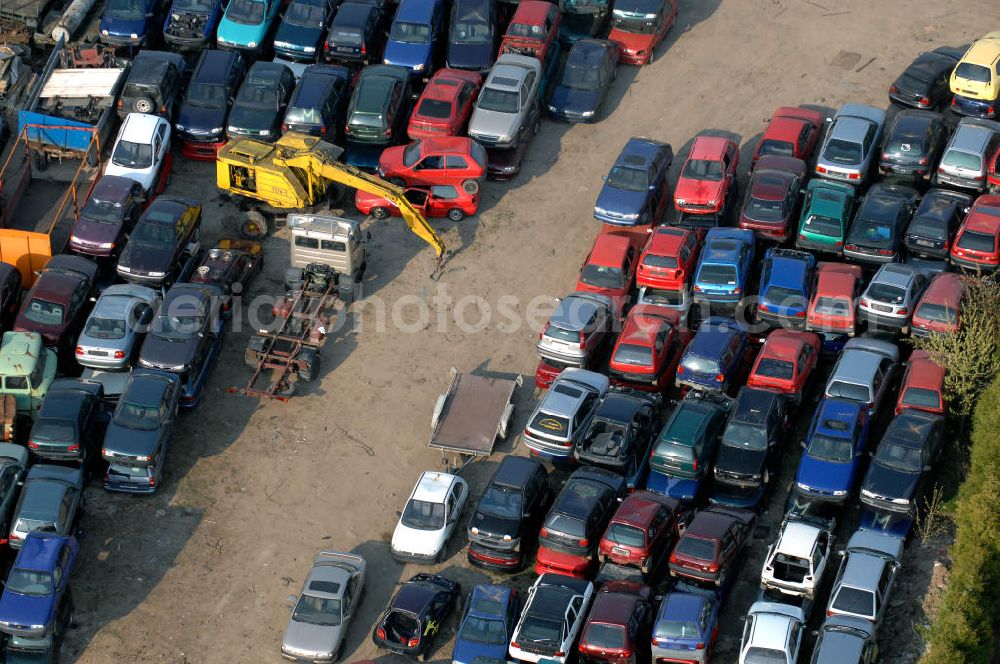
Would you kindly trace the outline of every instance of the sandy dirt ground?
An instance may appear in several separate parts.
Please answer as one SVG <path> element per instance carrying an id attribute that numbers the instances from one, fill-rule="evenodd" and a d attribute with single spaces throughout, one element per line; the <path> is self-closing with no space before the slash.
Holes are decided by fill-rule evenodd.
<path id="1" fill-rule="evenodd" d="M 523 173 L 512 182 L 486 184 L 481 215 L 460 223 L 436 222 L 453 254 L 440 281 L 431 282 L 432 253 L 397 220 L 373 223 L 365 302 L 357 303 L 324 352 L 323 378 L 287 403 L 262 403 L 223 392 L 248 378 L 242 355 L 249 328 L 245 309 L 228 334 L 205 401 L 193 412 L 182 414 L 163 488 L 149 499 L 110 495 L 95 486 L 88 490 L 81 564 L 74 574 L 77 626 L 66 641 L 65 659 L 82 662 L 277 662 L 289 595 L 297 593 L 315 552 L 325 547 L 360 552 L 370 568 L 368 591 L 348 635 L 347 660 L 388 657 L 374 649 L 369 631 L 399 582 L 419 570 L 390 560 L 388 542 L 399 511 L 420 470 L 441 468 L 440 455 L 426 446 L 434 398 L 448 386 L 450 368 L 525 374 L 527 381 L 516 397 L 520 426 L 531 408 L 537 327 L 545 318 L 545 303 L 570 291 L 598 226 L 590 214 L 603 174 L 629 135 L 646 135 L 673 143 L 676 171 L 694 136 L 709 131 L 736 137 L 748 159 L 765 120 L 777 106 L 807 104 L 831 111 L 845 101 L 886 105 L 885 88 L 919 51 L 942 45 L 960 45 L 1000 24 L 1000 11 L 992 0 L 870 2 L 859 0 L 682 0 L 678 22 L 649 67 L 620 67 L 607 117 L 596 125 L 572 127 L 546 122 L 529 150 Z M 943 584 L 940 572 L 930 581 L 944 542 L 928 547 L 912 542 L 883 636 L 884 662 L 913 662 L 921 649 L 916 630 L 924 621 L 924 590 Z M 213 166 L 179 160 L 168 192 L 199 198 L 205 205 L 205 233 L 211 239 L 234 232 L 240 213 L 216 194 Z M 726 609 L 718 661 L 735 661 L 744 613 L 751 602 L 768 536 L 755 540 L 737 588 Z M 280 233 L 266 242 L 266 267 L 248 295 L 280 292 L 288 254 L 287 236 Z M 437 567 L 469 587 L 490 577 L 467 566 L 460 535 L 452 540 L 449 559 Z M 496 464 L 496 456 L 463 470 L 476 496 Z M 789 440 L 782 486 L 787 485 L 799 452 Z M 779 498 L 761 520 L 772 532 L 780 520 Z M 450 660 L 451 644 L 440 644 L 433 658 Z M 477 296 L 491 306 L 488 318 L 484 308 L 464 296 Z M 525 586 L 532 576 L 524 573 L 514 581 Z M 511 452 L 511 440 L 497 450 Z"/>

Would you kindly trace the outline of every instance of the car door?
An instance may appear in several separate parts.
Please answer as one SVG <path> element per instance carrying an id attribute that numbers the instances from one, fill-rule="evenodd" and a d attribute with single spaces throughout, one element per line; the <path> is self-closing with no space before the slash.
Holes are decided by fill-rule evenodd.
<path id="1" fill-rule="evenodd" d="M 351 618 L 353 614 L 356 602 L 354 601 L 358 588 L 358 582 L 359 578 L 358 574 L 352 574 L 349 578 L 346 585 L 342 600 L 343 604 L 342 614 L 345 622 Z"/>
<path id="2" fill-rule="evenodd" d="M 813 570 L 812 575 L 814 579 L 821 580 L 829 561 L 832 543 L 829 535 L 825 532 L 820 532 L 814 547 L 812 554 L 812 566 Z"/>
<path id="3" fill-rule="evenodd" d="M 574 643 L 582 622 L 582 614 L 584 598 L 580 595 L 576 595 L 571 600 L 566 613 L 566 618 L 568 629 L 565 630 L 565 637 L 562 650 L 567 653 L 571 652 Z"/>

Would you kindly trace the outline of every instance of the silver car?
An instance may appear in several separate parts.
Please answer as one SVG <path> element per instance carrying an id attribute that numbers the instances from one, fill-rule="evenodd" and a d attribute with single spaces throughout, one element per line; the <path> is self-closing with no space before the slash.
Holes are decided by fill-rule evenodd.
<path id="1" fill-rule="evenodd" d="M 343 653 L 345 641 L 344 636 L 360 602 L 366 580 L 366 561 L 361 556 L 333 551 L 321 551 L 314 559 L 314 564 L 294 605 L 289 607 L 292 615 L 285 629 L 281 650 L 283 658 L 297 662 L 333 662 L 339 660 Z"/>
<path id="2" fill-rule="evenodd" d="M 83 366 L 98 369 L 122 369 L 129 365 L 160 304 L 160 294 L 150 287 L 133 284 L 116 284 L 104 290 L 87 320 L 77 342 L 76 361 Z"/>
<path id="3" fill-rule="evenodd" d="M 873 415 L 890 389 L 899 360 L 899 349 L 894 343 L 863 336 L 849 339 L 844 346 L 827 382 L 824 392 L 824 397 L 837 397 L 863 403 L 868 406 L 869 415 Z"/>
<path id="4" fill-rule="evenodd" d="M 798 661 L 806 624 L 805 615 L 802 608 L 788 604 L 766 601 L 757 601 L 750 608 L 745 621 L 738 662 L 742 664 L 752 664 L 785 662 L 792 664 Z"/>
<path id="5" fill-rule="evenodd" d="M 874 276 L 859 300 L 858 309 L 859 318 L 867 322 L 869 330 L 875 329 L 908 332 L 910 321 L 917 302 L 927 285 L 927 280 L 923 273 L 909 265 L 891 263 L 882 266 Z"/>
<path id="6" fill-rule="evenodd" d="M 537 347 L 539 355 L 544 359 L 570 366 L 582 367 L 609 338 L 613 303 L 609 297 L 598 294 L 583 292 L 575 292 L 562 299 L 542 332 Z"/>
<path id="7" fill-rule="evenodd" d="M 882 139 L 885 121 L 885 112 L 875 107 L 861 104 L 845 104 L 839 109 L 834 117 L 821 147 L 815 169 L 818 175 L 834 180 L 846 182 L 858 186 L 864 184 L 872 170 L 873 158 L 877 155 Z"/>
<path id="8" fill-rule="evenodd" d="M 607 394 L 610 384 L 609 378 L 602 374 L 578 368 L 568 368 L 561 372 L 530 417 L 523 434 L 523 440 L 534 456 L 550 460 L 571 461 L 575 445 L 583 435 L 600 399 Z"/>
<path id="9" fill-rule="evenodd" d="M 826 616 L 851 616 L 869 621 L 877 630 L 889 602 L 889 595 L 893 587 L 900 567 L 904 544 L 903 539 L 874 531 L 857 531 L 850 538 L 838 573 L 832 589 Z"/>
<path id="10" fill-rule="evenodd" d="M 514 149 L 526 138 L 529 131 L 537 129 L 540 114 L 539 87 L 542 76 L 542 65 L 536 58 L 514 54 L 503 54 L 496 61 L 479 94 L 469 124 L 468 135 L 487 148 Z"/>
<path id="11" fill-rule="evenodd" d="M 971 118 L 964 118 L 957 124 L 936 171 L 931 180 L 935 186 L 942 184 L 974 190 L 980 192 L 984 191 L 987 185 L 986 173 L 988 159 L 1000 145 L 1000 122 Z"/>

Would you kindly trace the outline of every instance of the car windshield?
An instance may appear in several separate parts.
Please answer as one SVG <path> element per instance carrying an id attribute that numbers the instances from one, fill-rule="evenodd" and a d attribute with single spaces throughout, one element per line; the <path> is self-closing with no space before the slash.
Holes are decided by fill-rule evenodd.
<path id="1" fill-rule="evenodd" d="M 684 357 L 681 364 L 685 371 L 689 371 L 714 375 L 719 373 L 720 368 L 717 360 L 691 354 Z"/>
<path id="2" fill-rule="evenodd" d="M 116 319 L 95 317 L 91 317 L 87 322 L 84 333 L 88 338 L 95 339 L 111 340 L 124 338 L 126 330 L 125 320 L 120 319 Z"/>
<path id="3" fill-rule="evenodd" d="M 695 559 L 706 560 L 714 560 L 716 551 L 716 545 L 715 541 L 694 536 L 688 535 L 681 538 L 675 548 L 676 553 Z"/>
<path id="4" fill-rule="evenodd" d="M 613 362 L 623 364 L 645 367 L 649 367 L 653 365 L 652 350 L 649 346 L 623 343 L 618 345 L 614 353 Z"/>
<path id="5" fill-rule="evenodd" d="M 445 507 L 443 503 L 431 502 L 421 500 L 411 499 L 406 504 L 400 522 L 407 527 L 419 530 L 438 530 L 444 527 L 445 519 Z"/>
<path id="6" fill-rule="evenodd" d="M 470 615 L 462 626 L 457 640 L 492 645 L 499 645 L 508 643 L 508 635 L 504 623 L 500 620 L 488 619 Z"/>
<path id="7" fill-rule="evenodd" d="M 108 0 L 104 9 L 104 14 L 106 17 L 118 19 L 125 21 L 137 21 L 143 19 L 144 4 L 136 0 Z"/>
<path id="8" fill-rule="evenodd" d="M 53 591 L 53 580 L 50 573 L 16 568 L 10 572 L 6 582 L 5 589 L 18 594 L 40 596 L 51 595 Z"/>
<path id="9" fill-rule="evenodd" d="M 613 26 L 620 31 L 637 34 L 654 34 L 659 24 L 659 19 L 651 19 L 625 16 L 618 13 L 613 13 Z"/>
<path id="10" fill-rule="evenodd" d="M 263 78 L 248 78 L 240 88 L 236 102 L 249 108 L 266 109 L 277 109 L 279 104 L 279 90 L 274 80 Z"/>
<path id="11" fill-rule="evenodd" d="M 624 546 L 641 548 L 645 546 L 645 536 L 644 531 L 637 527 L 621 523 L 611 523 L 604 536 L 610 543 Z"/>
<path id="12" fill-rule="evenodd" d="M 902 400 L 902 404 L 922 408 L 928 408 L 935 409 L 940 408 L 941 404 L 940 396 L 938 392 L 931 389 L 915 387 L 910 387 L 905 390 Z"/>
<path id="13" fill-rule="evenodd" d="M 150 144 L 121 140 L 116 146 L 112 158 L 112 162 L 116 165 L 124 168 L 135 169 L 144 169 L 152 166 L 152 145 Z"/>
<path id="14" fill-rule="evenodd" d="M 765 298 L 768 304 L 790 308 L 804 308 L 806 305 L 806 300 L 801 291 L 796 289 L 776 285 L 772 285 L 767 289 Z"/>
<path id="15" fill-rule="evenodd" d="M 102 223 L 121 223 L 124 215 L 124 206 L 120 203 L 95 199 L 91 199 L 86 204 L 80 215 L 90 221 L 94 221 Z"/>
<path id="16" fill-rule="evenodd" d="M 611 649 L 621 649 L 625 647 L 626 643 L 625 627 L 619 625 L 593 622 L 587 628 L 583 640 L 591 647 Z"/>
<path id="17" fill-rule="evenodd" d="M 288 7 L 282 20 L 286 23 L 297 26 L 307 28 L 322 28 L 325 20 L 325 14 L 322 8 L 313 4 L 292 2 Z"/>
<path id="18" fill-rule="evenodd" d="M 979 155 L 958 150 L 954 149 L 948 151 L 941 163 L 942 166 L 978 171 L 982 170 L 982 160 Z"/>
<path id="19" fill-rule="evenodd" d="M 227 91 L 224 85 L 204 83 L 192 83 L 188 88 L 185 99 L 185 103 L 195 107 L 208 108 L 225 108 L 227 104 Z"/>
<path id="20" fill-rule="evenodd" d="M 477 103 L 477 107 L 483 110 L 509 114 L 517 113 L 519 109 L 519 95 L 516 91 L 502 90 L 495 88 L 487 87 L 480 93 Z"/>
<path id="21" fill-rule="evenodd" d="M 616 165 L 612 169 L 608 177 L 607 181 L 609 185 L 618 188 L 633 191 L 645 191 L 648 187 L 647 170 Z"/>
<path id="22" fill-rule="evenodd" d="M 900 304 L 904 302 L 906 295 L 906 289 L 890 284 L 883 282 L 875 282 L 870 285 L 866 293 L 868 298 L 876 301 L 896 304 Z"/>
<path id="23" fill-rule="evenodd" d="M 157 223 L 138 223 L 129 239 L 129 243 L 133 244 L 169 248 L 173 247 L 177 241 L 177 232 L 176 225 Z"/>
<path id="24" fill-rule="evenodd" d="M 789 658 L 784 651 L 775 649 L 758 647 L 750 647 L 746 652 L 743 659 L 743 664 L 787 664 Z"/>
<path id="25" fill-rule="evenodd" d="M 723 178 L 724 170 L 722 162 L 715 160 L 707 160 L 691 159 L 685 164 L 682 177 L 711 181 L 719 181 Z"/>
<path id="26" fill-rule="evenodd" d="M 203 318 L 198 315 L 160 315 L 155 322 L 154 335 L 172 341 L 183 341 L 194 339 L 202 328 Z"/>
<path id="27" fill-rule="evenodd" d="M 125 428 L 139 430 L 156 430 L 160 425 L 160 406 L 149 406 L 126 401 L 122 401 L 115 410 L 114 419 L 115 423 Z"/>
<path id="28" fill-rule="evenodd" d="M 903 472 L 912 473 L 920 473 L 923 466 L 921 449 L 901 444 L 894 441 L 888 440 L 881 443 L 876 452 L 875 459 L 882 464 Z"/>
<path id="29" fill-rule="evenodd" d="M 412 167 L 418 162 L 421 156 L 422 141 L 418 139 L 407 146 L 403 152 L 403 164 L 407 167 Z"/>
<path id="30" fill-rule="evenodd" d="M 828 142 L 824 151 L 824 158 L 832 162 L 840 164 L 851 165 L 859 164 L 862 159 L 862 147 L 860 143 L 833 138 Z"/>
<path id="31" fill-rule="evenodd" d="M 44 325 L 57 325 L 62 324 L 65 310 L 63 305 L 38 299 L 34 297 L 23 311 L 24 317 L 36 323 Z"/>
<path id="32" fill-rule="evenodd" d="M 519 640 L 535 643 L 546 643 L 557 644 L 561 642 L 562 630 L 562 620 L 550 620 L 534 615 L 523 620 L 520 630 L 518 633 Z"/>
<path id="33" fill-rule="evenodd" d="M 981 83 L 989 83 L 991 79 L 991 72 L 988 67 L 967 62 L 961 62 L 957 67 L 954 73 L 957 78 L 963 78 L 970 81 Z"/>
<path id="34" fill-rule="evenodd" d="M 840 589 L 832 603 L 831 608 L 844 613 L 862 616 L 870 616 L 874 615 L 874 594 L 870 591 L 843 585 Z"/>
<path id="35" fill-rule="evenodd" d="M 831 316 L 845 317 L 850 316 L 853 310 L 852 302 L 849 299 L 829 297 L 820 297 L 817 301 L 814 310 L 816 314 Z"/>
<path id="36" fill-rule="evenodd" d="M 600 86 L 600 80 L 599 69 L 591 65 L 573 64 L 567 64 L 564 69 L 562 84 L 569 88 L 581 90 L 597 90 Z"/>
<path id="37" fill-rule="evenodd" d="M 847 438 L 834 437 L 815 432 L 809 442 L 807 453 L 812 457 L 836 463 L 846 463 L 851 461 L 853 457 L 853 448 L 852 441 Z"/>
<path id="38" fill-rule="evenodd" d="M 493 41 L 493 34 L 490 24 L 483 21 L 456 21 L 452 26 L 450 40 L 451 42 L 461 44 L 491 44 Z"/>
<path id="39" fill-rule="evenodd" d="M 609 289 L 622 289 L 625 285 L 625 274 L 621 267 L 616 267 L 597 265 L 588 263 L 581 272 L 579 280 L 583 283 L 596 288 Z"/>
<path id="40" fill-rule="evenodd" d="M 806 217 L 803 227 L 803 229 L 811 233 L 833 237 L 840 237 L 842 232 L 842 228 L 840 220 L 833 218 L 815 214 L 811 214 Z"/>
<path id="41" fill-rule="evenodd" d="M 762 142 L 759 149 L 759 156 L 761 157 L 770 155 L 786 157 L 794 157 L 794 143 L 772 139 L 767 139 Z"/>
<path id="42" fill-rule="evenodd" d="M 262 23 L 264 16 L 264 2 L 257 0 L 231 0 L 225 13 L 226 18 L 237 23 L 249 25 L 254 25 Z"/>
<path id="43" fill-rule="evenodd" d="M 395 21 L 391 28 L 389 38 L 393 41 L 409 43 L 429 43 L 431 40 L 431 27 L 427 24 L 399 21 Z"/>
<path id="44" fill-rule="evenodd" d="M 786 206 L 784 200 L 768 200 L 751 197 L 749 197 L 744 210 L 745 215 L 755 220 L 767 222 L 775 222 L 782 221 L 786 216 Z"/>
<path id="45" fill-rule="evenodd" d="M 494 485 L 490 485 L 478 503 L 478 511 L 500 518 L 519 519 L 522 515 L 522 496 L 520 492 L 512 488 Z"/>
<path id="46" fill-rule="evenodd" d="M 724 285 L 735 286 L 737 283 L 737 271 L 735 266 L 730 265 L 712 264 L 702 264 L 697 280 L 700 284 L 711 285 Z"/>
<path id="47" fill-rule="evenodd" d="M 176 11 L 184 11 L 205 14 L 210 13 L 215 3 L 214 0 L 173 0 L 170 8 Z"/>
<path id="48" fill-rule="evenodd" d="M 765 430 L 759 427 L 744 423 L 733 421 L 727 426 L 723 436 L 722 444 L 732 447 L 760 451 L 766 450 L 768 446 L 767 434 Z"/>
<path id="49" fill-rule="evenodd" d="M 325 626 L 338 626 L 342 623 L 341 610 L 341 600 L 337 598 L 324 598 L 303 594 L 298 599 L 292 617 L 294 621 Z"/>
<path id="50" fill-rule="evenodd" d="M 973 231 L 967 229 L 962 233 L 956 244 L 958 248 L 980 252 L 991 253 L 995 251 L 996 245 L 996 236 L 988 234 Z"/>
<path id="51" fill-rule="evenodd" d="M 953 325 L 957 324 L 958 318 L 956 309 L 943 304 L 931 303 L 928 302 L 921 305 L 916 312 L 916 317 L 935 322 L 941 322 Z"/>
<path id="52" fill-rule="evenodd" d="M 422 99 L 416 111 L 416 115 L 429 118 L 438 119 L 450 119 L 452 111 L 452 103 L 448 100 L 428 99 Z"/>

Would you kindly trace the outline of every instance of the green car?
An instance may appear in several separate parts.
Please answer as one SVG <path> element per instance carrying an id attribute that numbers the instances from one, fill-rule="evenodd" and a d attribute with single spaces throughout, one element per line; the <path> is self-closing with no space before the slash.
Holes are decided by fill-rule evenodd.
<path id="1" fill-rule="evenodd" d="M 811 250 L 841 255 L 851 215 L 855 206 L 855 188 L 847 184 L 821 179 L 814 179 L 808 183 L 795 244 L 798 249 Z"/>
<path id="2" fill-rule="evenodd" d="M 18 415 L 33 418 L 40 408 L 45 395 L 55 377 L 57 366 L 57 355 L 52 349 L 44 347 L 41 336 L 33 332 L 9 332 L 4 333 L 0 345 L 0 374 L 3 380 L 0 396 L 14 396 Z"/>

